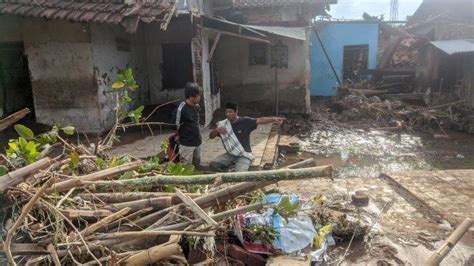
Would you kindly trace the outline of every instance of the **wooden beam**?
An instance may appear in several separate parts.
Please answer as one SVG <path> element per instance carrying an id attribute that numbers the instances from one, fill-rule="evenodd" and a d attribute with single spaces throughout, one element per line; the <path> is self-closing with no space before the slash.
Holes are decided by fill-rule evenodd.
<path id="1" fill-rule="evenodd" d="M 182 192 L 178 189 L 176 189 L 176 194 L 187 206 L 191 208 L 192 211 L 202 219 L 210 226 L 216 228 L 220 225 L 213 219 L 203 210 L 199 207 L 199 205 L 195 203 L 192 199 L 187 196 Z"/>
<path id="2" fill-rule="evenodd" d="M 204 29 L 231 36 L 245 39 L 258 42 L 263 42 L 268 44 L 271 42 L 268 40 L 262 39 L 260 38 L 243 35 L 230 32 L 218 30 L 212 28 L 200 26 L 198 24 L 198 26 L 203 28 Z"/>
<path id="3" fill-rule="evenodd" d="M 30 110 L 27 108 L 25 108 L 12 114 L 3 119 L 0 120 L 0 132 L 4 130 L 23 118 L 30 113 Z"/>
<path id="4" fill-rule="evenodd" d="M 36 244 L 26 244 L 12 243 L 10 247 L 12 254 L 23 254 L 27 255 L 40 254 L 47 254 L 51 253 L 46 249 L 46 247 Z M 3 243 L 0 243 L 0 253 L 4 253 L 5 252 Z"/>
<path id="5" fill-rule="evenodd" d="M 207 62 L 209 63 L 211 62 L 216 49 L 219 41 L 221 37 L 222 33 L 220 31 L 217 35 L 216 39 L 214 41 L 210 52 L 209 55 Z"/>

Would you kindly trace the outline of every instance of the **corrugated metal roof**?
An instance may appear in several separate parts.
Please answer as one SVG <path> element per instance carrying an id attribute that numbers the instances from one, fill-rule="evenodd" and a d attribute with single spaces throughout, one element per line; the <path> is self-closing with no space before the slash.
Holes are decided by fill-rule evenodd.
<path id="1" fill-rule="evenodd" d="M 273 34 L 290 38 L 302 40 L 306 40 L 306 37 L 305 28 L 299 27 L 290 27 L 268 26 L 264 26 L 246 25 L 247 27 L 260 31 L 267 33 Z"/>
<path id="2" fill-rule="evenodd" d="M 63 19 L 78 22 L 93 22 L 100 23 L 121 24 L 129 31 L 133 32 L 138 24 L 138 20 L 146 22 L 150 22 L 163 19 L 166 15 L 174 10 L 175 1 L 167 0 L 138 0 L 131 4 L 126 4 L 124 0 L 23 0 L 0 0 L 0 14 L 6 14 L 53 19 Z"/>
<path id="3" fill-rule="evenodd" d="M 432 41 L 431 44 L 432 44 L 436 47 L 449 55 L 451 55 L 461 53 L 473 53 L 474 51 L 474 39 L 463 39 L 459 40 L 450 40 Z"/>

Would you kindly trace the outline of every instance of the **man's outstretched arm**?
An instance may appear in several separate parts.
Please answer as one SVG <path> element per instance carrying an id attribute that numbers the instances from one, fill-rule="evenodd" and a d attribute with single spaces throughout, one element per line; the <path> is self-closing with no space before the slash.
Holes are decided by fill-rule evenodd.
<path id="1" fill-rule="evenodd" d="M 267 124 L 272 123 L 280 125 L 284 123 L 287 119 L 282 117 L 260 117 L 262 118 L 257 118 L 256 123 L 259 125 L 263 124 Z"/>

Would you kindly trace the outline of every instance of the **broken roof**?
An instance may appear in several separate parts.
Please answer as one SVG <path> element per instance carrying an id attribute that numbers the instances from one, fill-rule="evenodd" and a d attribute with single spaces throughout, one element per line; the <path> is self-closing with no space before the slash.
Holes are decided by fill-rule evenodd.
<path id="1" fill-rule="evenodd" d="M 0 14 L 5 14 L 52 19 L 63 19 L 75 22 L 92 22 L 99 23 L 120 24 L 126 28 L 127 32 L 135 32 L 140 21 L 149 23 L 155 21 L 162 21 L 166 22 L 174 12 L 175 8 L 175 1 L 165 0 L 137 0 L 133 1 L 119 0 L 17 0 L 0 0 Z"/>
<path id="2" fill-rule="evenodd" d="M 306 40 L 306 35 L 305 28 L 303 27 L 289 27 L 269 26 L 265 26 L 245 25 L 248 27 L 260 31 L 285 37 L 290 38 L 301 40 Z"/>
<path id="3" fill-rule="evenodd" d="M 233 0 L 233 7 L 235 8 L 239 8 L 243 9 L 247 8 L 266 7 L 287 6 L 297 4 L 333 4 L 337 3 L 337 0 Z"/>
<path id="4" fill-rule="evenodd" d="M 436 47 L 444 52 L 449 55 L 465 53 L 473 53 L 474 51 L 474 39 L 462 39 L 458 40 L 450 40 L 434 41 L 430 42 Z"/>

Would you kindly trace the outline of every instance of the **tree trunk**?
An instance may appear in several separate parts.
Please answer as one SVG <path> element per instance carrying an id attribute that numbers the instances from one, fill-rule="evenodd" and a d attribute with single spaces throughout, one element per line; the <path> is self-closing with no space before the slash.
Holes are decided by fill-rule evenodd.
<path id="1" fill-rule="evenodd" d="M 150 186 L 173 185 L 211 184 L 213 183 L 219 178 L 225 183 L 243 182 L 256 181 L 260 182 L 265 181 L 270 181 L 293 180 L 313 178 L 326 177 L 331 176 L 332 172 L 332 165 L 327 166 L 298 169 L 286 169 L 266 171 L 259 171 L 235 173 L 225 173 L 205 175 L 185 176 L 152 176 L 135 179 L 112 181 L 88 182 L 84 183 L 90 185 L 95 185 L 97 189 L 107 190 L 126 187 L 134 188 Z"/>
<path id="2" fill-rule="evenodd" d="M 108 169 L 107 169 L 87 175 L 82 176 L 57 183 L 47 190 L 45 194 L 50 194 L 56 192 L 63 192 L 68 190 L 74 187 L 78 187 L 82 186 L 84 181 L 95 181 L 104 179 L 118 175 L 125 172 L 137 169 L 143 166 L 143 163 L 140 161 L 136 161 L 127 164 L 118 166 Z"/>
<path id="3" fill-rule="evenodd" d="M 0 120 L 0 132 L 4 130 L 23 118 L 30 113 L 30 110 L 27 108 L 25 108 L 12 114 L 3 119 Z"/>
<path id="4" fill-rule="evenodd" d="M 25 181 L 29 177 L 50 166 L 54 161 L 49 158 L 45 158 L 40 160 L 22 168 L 18 169 L 0 177 L 0 193 L 4 193 L 9 187 L 13 187 Z"/>

